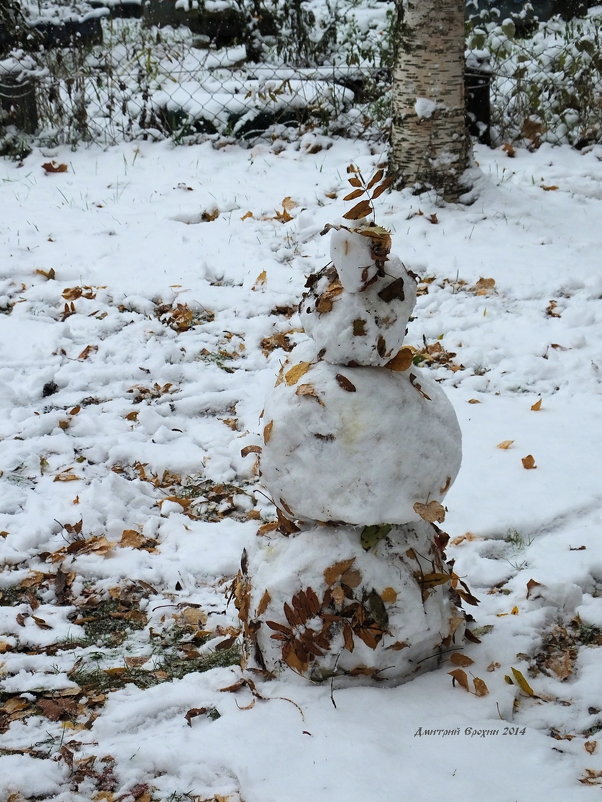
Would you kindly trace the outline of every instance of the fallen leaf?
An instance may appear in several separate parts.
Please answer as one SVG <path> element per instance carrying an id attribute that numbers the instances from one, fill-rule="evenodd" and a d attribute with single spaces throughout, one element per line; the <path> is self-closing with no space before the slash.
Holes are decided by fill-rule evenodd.
<path id="1" fill-rule="evenodd" d="M 91 354 L 98 351 L 98 345 L 87 345 L 78 356 L 77 359 L 82 361 L 87 359 Z"/>
<path id="2" fill-rule="evenodd" d="M 475 694 L 479 697 L 486 696 L 489 692 L 488 688 L 486 684 L 482 679 L 478 677 L 474 677 L 473 682 L 475 690 Z"/>
<path id="3" fill-rule="evenodd" d="M 386 603 L 394 603 L 397 601 L 398 595 L 397 591 L 393 587 L 388 586 L 380 593 L 381 599 Z"/>
<path id="4" fill-rule="evenodd" d="M 265 285 L 267 281 L 267 271 L 263 270 L 257 277 L 253 286 L 251 290 L 257 290 Z"/>
<path id="5" fill-rule="evenodd" d="M 301 384 L 296 390 L 296 395 L 315 399 L 320 405 L 324 406 L 323 402 L 312 384 Z"/>
<path id="6" fill-rule="evenodd" d="M 500 449 L 505 450 L 509 449 L 514 442 L 514 440 L 505 440 L 499 443 L 498 443 L 496 447 Z"/>
<path id="7" fill-rule="evenodd" d="M 264 443 L 267 444 L 270 440 L 273 427 L 273 421 L 269 421 L 264 427 L 263 434 Z"/>
<path id="8" fill-rule="evenodd" d="M 409 347 L 404 347 L 390 360 L 383 366 L 394 371 L 404 371 L 411 367 L 413 360 L 413 352 Z"/>
<path id="9" fill-rule="evenodd" d="M 271 597 L 267 589 L 266 589 L 262 595 L 256 610 L 256 616 L 260 616 L 264 614 L 271 600 Z"/>
<path id="10" fill-rule="evenodd" d="M 584 744 L 584 747 L 586 751 L 590 754 L 594 754 L 597 750 L 598 742 L 594 740 L 590 741 L 586 741 Z"/>
<path id="11" fill-rule="evenodd" d="M 311 366 L 312 362 L 300 362 L 284 373 L 284 380 L 288 386 L 294 386 L 304 374 L 308 372 Z"/>
<path id="12" fill-rule="evenodd" d="M 57 163 L 54 161 L 46 162 L 41 165 L 46 173 L 63 173 L 68 171 L 68 165 L 64 163 Z"/>
<path id="13" fill-rule="evenodd" d="M 555 191 L 559 189 L 560 188 L 556 185 L 541 185 L 541 189 L 545 191 Z"/>
<path id="14" fill-rule="evenodd" d="M 355 556 L 351 558 L 337 562 L 328 567 L 324 571 L 324 578 L 327 585 L 332 585 L 352 566 L 355 560 Z"/>
<path id="15" fill-rule="evenodd" d="M 262 453 L 262 448 L 258 445 L 249 445 L 240 450 L 241 456 L 244 457 L 251 453 Z"/>
<path id="16" fill-rule="evenodd" d="M 204 211 L 201 216 L 201 220 L 204 222 L 210 222 L 216 220 L 219 216 L 220 212 L 218 208 L 214 207 L 213 209 L 207 210 Z"/>
<path id="17" fill-rule="evenodd" d="M 541 409 L 542 405 L 542 398 L 539 399 L 539 400 L 532 405 L 531 405 L 530 409 L 533 411 L 538 411 Z"/>
<path id="18" fill-rule="evenodd" d="M 439 523 L 443 522 L 445 518 L 445 508 L 437 501 L 433 500 L 425 504 L 420 502 L 414 503 L 413 508 L 416 513 L 424 520 L 430 523 L 438 522 Z"/>
<path id="19" fill-rule="evenodd" d="M 253 218 L 254 216 L 252 211 L 247 211 L 240 219 L 243 221 L 249 218 Z"/>
<path id="20" fill-rule="evenodd" d="M 506 143 L 501 146 L 501 148 L 506 154 L 509 158 L 514 158 L 516 154 L 516 151 L 512 145 L 508 143 Z"/>
<path id="21" fill-rule="evenodd" d="M 492 661 L 487 667 L 486 671 L 491 672 L 492 672 L 496 670 L 501 667 L 500 663 L 496 661 Z"/>
<path id="22" fill-rule="evenodd" d="M 528 455 L 521 459 L 524 468 L 528 470 L 537 468 L 533 455 Z"/>
<path id="23" fill-rule="evenodd" d="M 455 665 L 461 667 L 466 667 L 472 665 L 474 662 L 474 660 L 466 655 L 454 651 L 450 657 L 450 662 Z"/>
<path id="24" fill-rule="evenodd" d="M 469 399 L 467 403 L 472 404 L 478 404 L 482 403 L 479 399 L 471 398 L 473 399 Z"/>
<path id="25" fill-rule="evenodd" d="M 200 708 L 193 708 L 188 710 L 184 716 L 189 726 L 192 726 L 192 719 L 201 715 L 208 713 L 208 708 L 202 707 Z"/>
<path id="26" fill-rule="evenodd" d="M 340 387 L 344 390 L 348 392 L 356 392 L 356 387 L 348 378 L 341 374 L 336 374 L 335 378 Z"/>
<path id="27" fill-rule="evenodd" d="M 468 677 L 466 673 L 463 669 L 458 668 L 451 671 L 447 673 L 452 676 L 453 681 L 452 683 L 454 686 L 457 681 L 466 691 L 470 691 Z"/>
<path id="28" fill-rule="evenodd" d="M 48 271 L 41 269 L 35 269 L 35 273 L 42 276 L 48 280 L 53 280 L 56 278 L 56 274 L 54 268 L 50 268 Z"/>
<path id="29" fill-rule="evenodd" d="M 526 598 L 529 599 L 532 591 L 535 587 L 542 586 L 542 583 L 539 582 L 533 579 L 531 579 L 526 583 L 527 591 Z"/>
<path id="30" fill-rule="evenodd" d="M 512 676 L 511 681 L 519 687 L 526 694 L 531 697 L 537 697 L 534 691 L 527 681 L 523 674 L 518 670 L 513 667 L 511 667 Z"/>

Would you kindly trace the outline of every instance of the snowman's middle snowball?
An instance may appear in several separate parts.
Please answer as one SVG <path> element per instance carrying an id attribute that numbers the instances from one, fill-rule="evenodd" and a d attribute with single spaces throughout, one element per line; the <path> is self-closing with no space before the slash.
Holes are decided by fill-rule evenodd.
<path id="1" fill-rule="evenodd" d="M 264 410 L 264 445 L 261 461 L 262 480 L 277 505 L 300 520 L 341 521 L 354 524 L 404 523 L 420 519 L 413 506 L 417 502 L 441 501 L 458 473 L 461 461 L 461 431 L 453 408 L 438 384 L 415 368 L 402 373 L 371 367 L 346 367 L 317 361 L 293 385 L 281 380 L 269 395 Z"/>

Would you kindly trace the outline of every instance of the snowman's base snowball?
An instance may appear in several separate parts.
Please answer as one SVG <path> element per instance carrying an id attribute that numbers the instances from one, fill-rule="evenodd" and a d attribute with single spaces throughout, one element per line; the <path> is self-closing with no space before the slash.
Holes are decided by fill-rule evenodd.
<path id="1" fill-rule="evenodd" d="M 296 350 L 291 353 L 292 369 L 288 369 L 266 400 L 264 411 L 264 445 L 261 458 L 262 482 L 275 502 L 290 518 L 323 522 L 340 521 L 354 524 L 403 523 L 420 519 L 414 504 L 441 501 L 457 475 L 461 461 L 461 433 L 453 408 L 438 384 L 415 368 L 405 372 L 369 367 L 343 367 L 322 362 L 295 364 Z M 300 347 L 299 354 L 307 355 Z"/>
<path id="2" fill-rule="evenodd" d="M 435 527 L 422 522 L 394 527 L 368 551 L 360 542 L 361 528 L 348 526 L 311 528 L 292 537 L 258 538 L 255 549 L 245 560 L 246 573 L 238 575 L 236 597 L 244 632 L 246 664 L 276 674 L 295 674 L 315 682 L 325 681 L 334 676 L 347 678 L 339 684 L 399 683 L 436 666 L 443 651 L 462 644 L 465 626 L 464 616 L 451 599 L 450 584 L 443 577 L 450 574 L 434 541 Z"/>

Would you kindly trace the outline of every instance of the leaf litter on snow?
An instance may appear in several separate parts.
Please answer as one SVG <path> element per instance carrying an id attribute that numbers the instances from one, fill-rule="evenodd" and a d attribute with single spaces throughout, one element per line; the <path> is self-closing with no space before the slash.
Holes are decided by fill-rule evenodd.
<path id="1" fill-rule="evenodd" d="M 277 370 L 304 402 L 319 408 L 319 393 L 308 378 L 310 363 L 286 364 L 287 352 L 303 337 L 295 311 L 307 275 L 324 264 L 324 240 L 311 234 L 341 216 L 342 206 L 332 195 L 332 179 L 352 161 L 367 175 L 378 175 L 376 160 L 363 145 L 338 142 L 324 159 L 306 148 L 273 154 L 267 145 L 258 159 L 237 151 L 188 148 L 160 151 L 145 143 L 105 153 L 79 151 L 54 157 L 69 170 L 38 179 L 26 206 L 15 190 L 24 173 L 4 163 L 7 225 L 20 232 L 22 251 L 2 253 L 11 276 L 0 275 L 0 439 L 0 549 L 4 562 L 1 587 L 0 768 L 18 793 L 70 802 L 124 797 L 161 802 L 191 793 L 202 799 L 281 798 L 291 802 L 324 794 L 354 802 L 371 797 L 362 765 L 370 764 L 385 797 L 395 798 L 401 786 L 420 787 L 414 770 L 430 766 L 432 795 L 445 796 L 451 782 L 440 761 L 441 744 L 457 769 L 454 782 L 468 799 L 476 781 L 497 791 L 491 775 L 512 764 L 516 797 L 558 793 L 577 799 L 600 781 L 598 734 L 602 727 L 595 677 L 600 676 L 600 578 L 596 570 L 598 427 L 599 360 L 593 343 L 601 324 L 596 243 L 583 205 L 564 203 L 559 193 L 542 193 L 539 185 L 578 187 L 602 171 L 594 155 L 563 150 L 513 154 L 514 181 L 498 187 L 494 178 L 504 152 L 478 150 L 484 177 L 479 202 L 460 213 L 408 197 L 368 191 L 370 201 L 353 214 L 376 211 L 387 227 L 408 232 L 393 247 L 419 276 L 419 312 L 390 370 L 414 370 L 414 389 L 421 393 L 420 370 L 442 381 L 461 418 L 465 445 L 463 471 L 441 510 L 422 498 L 419 515 L 445 523 L 452 536 L 453 576 L 423 575 L 424 591 L 444 580 L 466 596 L 468 583 L 475 594 L 467 646 L 442 658 L 442 667 L 397 689 L 335 691 L 336 712 L 326 690 L 240 675 L 237 619 L 224 597 L 243 549 L 256 535 L 296 526 L 257 492 L 254 459 L 278 423 L 259 419 L 264 391 Z M 217 197 L 199 199 L 200 209 L 222 209 L 211 225 L 173 228 L 183 193 L 172 193 L 178 181 L 188 187 L 193 170 L 204 176 Z M 528 733 L 500 743 L 499 738 L 432 741 L 414 736 L 427 720 L 435 727 L 526 727 Z M 88 193 L 97 205 L 87 211 L 84 237 L 78 206 L 59 210 L 54 198 L 58 179 L 64 192 Z M 340 745 L 341 719 L 352 743 L 363 744 L 355 772 Z M 316 738 L 328 760 L 308 772 L 306 745 Z M 362 533 L 364 549 L 376 548 L 388 525 L 379 523 Z M 107 188 L 107 174 L 122 175 L 126 161 L 128 182 L 123 197 Z M 339 565 L 333 582 L 354 582 L 353 566 Z M 244 174 L 245 197 L 225 225 Z M 308 788 L 291 787 L 290 771 L 307 778 Z M 32 765 L 49 767 L 34 788 Z M 581 199 L 595 217 L 598 200 L 582 195 Z M 300 705 L 307 722 L 298 727 L 299 713 L 283 698 Z M 517 461 L 534 454 L 538 471 Z M 343 368 L 339 389 L 353 394 Z M 519 533 L 510 545 L 503 537 L 510 529 Z M 546 786 L 546 768 L 554 773 L 554 787 Z M 276 768 L 286 754 L 287 777 Z M 380 597 L 394 605 L 390 587 Z"/>

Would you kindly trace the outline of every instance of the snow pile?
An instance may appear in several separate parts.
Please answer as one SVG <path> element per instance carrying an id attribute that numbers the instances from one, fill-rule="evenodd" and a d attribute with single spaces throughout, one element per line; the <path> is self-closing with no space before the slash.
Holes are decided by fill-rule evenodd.
<path id="1" fill-rule="evenodd" d="M 446 498 L 449 568 L 479 600 L 467 629 L 481 642 L 441 651 L 439 667 L 394 687 L 332 687 L 285 677 L 272 681 L 239 667 L 237 608 L 224 597 L 246 547 L 251 565 L 258 529 L 265 553 L 262 581 L 277 597 L 285 574 L 274 508 L 260 491 L 254 465 L 264 423 L 257 427 L 264 397 L 293 349 L 305 339 L 296 309 L 308 276 L 328 260 L 327 243 L 318 233 L 344 211 L 346 165 L 353 161 L 368 175 L 383 156 L 356 142 L 333 142 L 312 134 L 293 146 L 175 148 L 143 142 L 112 149 L 34 151 L 22 164 L 0 162 L 0 201 L 4 216 L 0 242 L 0 660 L 0 797 L 70 802 L 227 798 L 228 802 L 363 802 L 375 798 L 473 800 L 485 788 L 490 802 L 512 799 L 591 800 L 602 780 L 602 613 L 600 419 L 602 317 L 599 220 L 602 214 L 602 150 L 541 147 L 537 152 L 475 149 L 482 175 L 472 207 L 440 206 L 430 195 L 382 194 L 377 218 L 392 235 L 408 269 L 419 276 L 416 308 L 401 349 L 411 347 L 419 384 L 427 374 L 450 399 L 463 432 L 463 466 Z M 355 585 L 358 559 L 339 574 L 322 550 L 325 541 L 319 528 L 292 539 L 322 603 L 328 579 L 337 598 L 349 587 L 350 625 L 362 606 L 383 618 L 378 600 Z M 368 532 L 355 552 L 335 537 L 336 561 L 382 553 L 394 528 Z M 396 615 L 392 577 L 381 584 L 365 571 L 392 620 Z M 314 398 L 294 396 L 317 413 L 325 412 Z M 301 547 L 306 536 L 316 559 L 313 569 Z M 369 648 L 354 632 L 355 649 Z M 338 385 L 328 391 L 357 397 Z M 397 660 L 409 647 L 388 653 Z"/>

